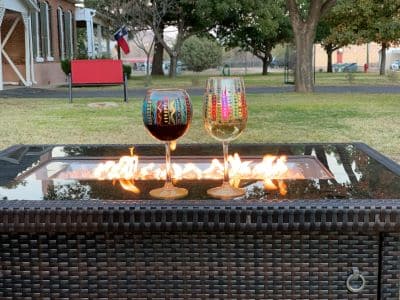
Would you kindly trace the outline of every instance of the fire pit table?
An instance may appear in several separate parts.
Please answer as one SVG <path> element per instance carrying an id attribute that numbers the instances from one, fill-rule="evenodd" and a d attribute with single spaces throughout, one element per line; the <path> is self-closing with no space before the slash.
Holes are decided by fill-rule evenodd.
<path id="1" fill-rule="evenodd" d="M 212 298 L 243 299 L 400 299 L 400 166 L 364 144 L 348 144 L 232 144 L 230 152 L 240 154 L 230 160 L 235 184 L 246 189 L 246 196 L 230 200 L 215 200 L 208 197 L 205 190 L 221 183 L 219 161 L 212 161 L 222 152 L 219 145 L 179 145 L 173 155 L 175 180 L 189 191 L 189 196 L 180 200 L 152 200 L 147 191 L 163 184 L 163 145 L 136 145 L 131 151 L 129 145 L 29 145 L 15 146 L 0 152 L 0 299 L 208 299 Z M 124 175 L 126 165 L 135 178 Z M 284 169 L 271 170 L 280 166 Z"/>

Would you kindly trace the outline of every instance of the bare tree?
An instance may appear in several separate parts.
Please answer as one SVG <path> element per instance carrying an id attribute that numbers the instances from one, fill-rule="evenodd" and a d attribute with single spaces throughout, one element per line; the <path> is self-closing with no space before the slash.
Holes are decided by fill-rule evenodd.
<path id="1" fill-rule="evenodd" d="M 214 25 L 211 19 L 209 2 L 205 1 L 181 0 L 85 0 L 93 4 L 97 10 L 111 17 L 112 28 L 116 29 L 122 25 L 126 25 L 130 31 L 131 35 L 136 32 L 143 30 L 152 30 L 155 36 L 156 53 L 163 47 L 169 55 L 171 60 L 170 69 L 170 77 L 175 77 L 177 62 L 183 43 L 187 38 L 193 35 L 210 30 Z M 177 30 L 177 35 L 175 41 L 171 46 L 164 36 L 164 29 L 168 26 L 174 26 Z"/>
<path id="2" fill-rule="evenodd" d="M 313 45 L 316 33 L 317 26 L 320 18 L 332 8 L 336 4 L 337 0 L 312 0 L 306 1 L 286 0 L 292 25 L 295 40 L 296 50 L 295 88 L 297 92 L 314 92 L 313 69 Z"/>
<path id="3" fill-rule="evenodd" d="M 150 56 L 152 52 L 154 47 L 155 39 L 154 35 L 152 36 L 150 42 L 148 38 L 149 32 L 148 30 L 144 30 L 136 33 L 133 37 L 133 41 L 137 47 L 145 53 L 146 57 L 146 84 L 148 84 L 150 80 Z"/>
<path id="4" fill-rule="evenodd" d="M 147 26 L 153 31 L 156 41 L 160 43 L 169 55 L 171 60 L 169 73 L 170 77 L 176 77 L 176 72 L 177 58 L 179 54 L 184 38 L 182 26 L 178 20 L 175 24 L 175 19 L 179 19 L 179 5 L 177 0 L 162 0 L 144 1 L 136 0 L 129 3 L 131 4 L 129 14 L 133 16 L 138 26 L 146 27 Z M 177 25 L 178 33 L 174 44 L 172 45 L 168 44 L 164 35 L 164 29 L 166 25 L 173 25 Z"/>
<path id="5" fill-rule="evenodd" d="M 145 53 L 146 57 L 146 75 L 149 76 L 150 74 L 150 56 L 153 50 L 155 41 L 154 36 L 152 37 L 150 42 L 146 39 L 146 35 L 149 31 L 140 31 L 135 34 L 133 38 L 133 41 L 137 47 Z"/>
<path id="6" fill-rule="evenodd" d="M 138 27 L 149 28 L 153 31 L 157 42 L 161 44 L 170 57 L 170 62 L 169 77 L 175 77 L 178 58 L 180 54 L 183 43 L 187 38 L 198 33 L 207 31 L 213 27 L 213 23 L 210 18 L 205 17 L 203 14 L 206 3 L 202 1 L 182 0 L 138 0 L 134 1 L 127 1 L 130 3 L 129 14 L 136 23 Z M 166 26 L 174 26 L 177 30 L 176 40 L 173 44 L 168 43 L 167 36 L 164 36 L 164 30 Z"/>

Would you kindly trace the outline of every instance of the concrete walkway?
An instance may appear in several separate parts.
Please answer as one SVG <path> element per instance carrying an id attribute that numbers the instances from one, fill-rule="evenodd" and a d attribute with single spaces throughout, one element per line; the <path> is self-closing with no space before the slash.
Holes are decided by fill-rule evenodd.
<path id="1" fill-rule="evenodd" d="M 0 98 L 27 98 L 38 99 L 55 98 L 68 99 L 68 90 L 65 88 L 52 89 L 32 88 L 18 87 L 20 88 L 10 88 L 0 92 Z M 395 94 L 400 93 L 400 86 L 317 86 L 315 90 L 318 93 L 356 93 Z M 113 89 L 100 87 L 96 87 L 86 88 L 73 88 L 73 98 L 123 98 L 123 94 L 122 87 Z M 284 86 L 282 87 L 248 87 L 245 91 L 249 94 L 282 93 L 294 92 L 294 86 Z M 146 93 L 146 88 L 140 88 L 136 89 L 128 89 L 128 98 L 142 98 Z M 196 96 L 203 95 L 204 91 L 204 88 L 187 88 L 188 94 Z"/>

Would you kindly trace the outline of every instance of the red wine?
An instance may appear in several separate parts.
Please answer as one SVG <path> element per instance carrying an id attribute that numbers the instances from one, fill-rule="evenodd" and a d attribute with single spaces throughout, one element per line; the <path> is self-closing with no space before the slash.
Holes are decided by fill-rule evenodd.
<path id="1" fill-rule="evenodd" d="M 180 125 L 145 125 L 148 130 L 151 134 L 154 137 L 159 140 L 164 141 L 171 141 L 176 140 L 185 134 L 189 126 L 189 124 L 183 124 L 185 125 L 180 124 Z"/>

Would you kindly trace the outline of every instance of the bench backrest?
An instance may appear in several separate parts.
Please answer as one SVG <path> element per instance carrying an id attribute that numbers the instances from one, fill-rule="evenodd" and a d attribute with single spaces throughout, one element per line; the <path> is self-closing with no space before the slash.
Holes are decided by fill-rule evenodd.
<path id="1" fill-rule="evenodd" d="M 72 84 L 121 84 L 124 82 L 123 73 L 123 66 L 121 60 L 101 59 L 94 60 L 71 60 L 71 70 Z"/>

